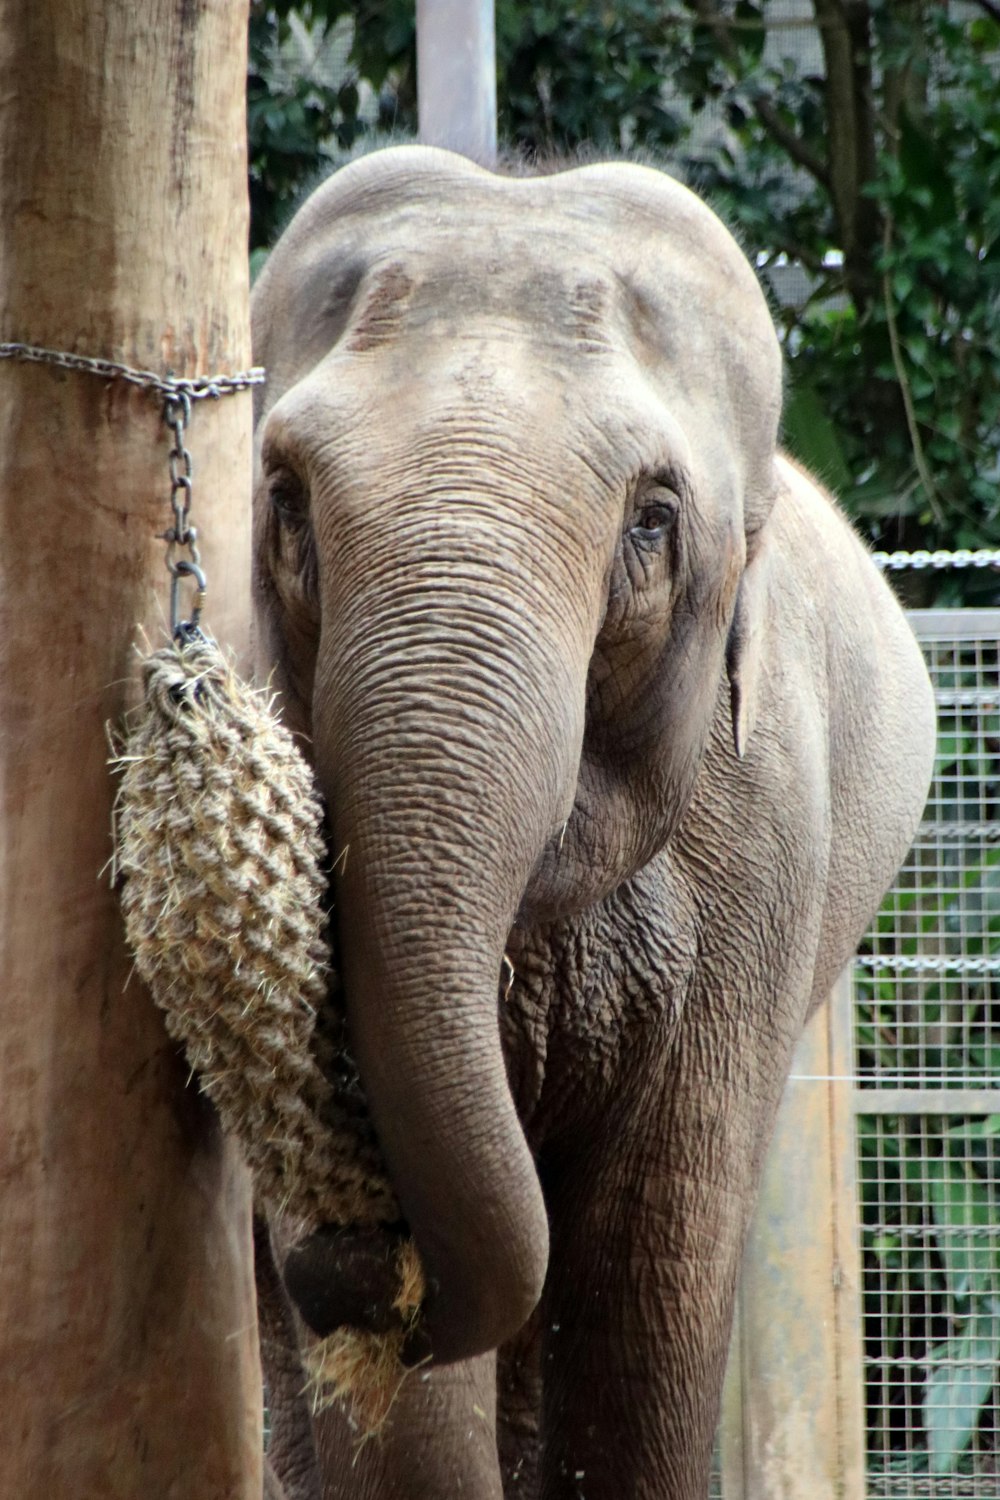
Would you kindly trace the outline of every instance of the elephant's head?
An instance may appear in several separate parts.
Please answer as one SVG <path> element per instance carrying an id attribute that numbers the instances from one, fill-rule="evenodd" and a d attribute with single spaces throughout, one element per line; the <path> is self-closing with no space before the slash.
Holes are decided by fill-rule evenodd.
<path id="1" fill-rule="evenodd" d="M 738 750 L 753 723 L 756 582 L 773 494 L 781 364 L 771 319 L 753 273 L 724 227 L 693 195 L 663 175 L 634 165 L 591 166 L 540 179 L 500 179 L 446 153 L 411 146 L 370 156 L 340 171 L 310 198 L 272 255 L 254 293 L 254 345 L 270 379 L 258 416 L 257 583 L 263 638 L 294 725 L 309 737 L 339 856 L 336 895 L 342 967 L 354 1047 L 388 1166 L 432 1281 L 426 1322 L 435 1356 L 450 1360 L 496 1345 L 522 1324 L 539 1295 L 547 1260 L 546 1216 L 535 1172 L 509 1095 L 498 1033 L 497 980 L 512 923 L 565 914 L 599 900 L 660 850 L 686 811 L 728 671 Z"/>

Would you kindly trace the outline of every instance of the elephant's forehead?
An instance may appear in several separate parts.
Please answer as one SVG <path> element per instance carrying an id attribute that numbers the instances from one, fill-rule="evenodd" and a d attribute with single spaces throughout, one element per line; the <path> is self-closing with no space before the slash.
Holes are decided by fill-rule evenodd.
<path id="1" fill-rule="evenodd" d="M 369 330 L 380 320 L 383 334 L 406 313 L 467 318 L 486 313 L 519 318 L 529 327 L 563 331 L 596 345 L 609 336 L 617 313 L 633 328 L 652 310 L 661 335 L 672 314 L 690 327 L 693 306 L 725 304 L 734 291 L 741 300 L 743 323 L 769 318 L 753 274 L 725 228 L 693 194 L 659 172 L 622 164 L 581 168 L 541 178 L 510 178 L 488 173 L 448 153 L 402 147 L 372 156 L 341 171 L 313 195 L 276 251 L 270 289 L 285 306 L 296 302 L 309 318 L 336 324 L 349 305 L 357 314 L 359 294 L 372 302 Z"/>
<path id="2" fill-rule="evenodd" d="M 298 260 L 285 297 L 302 308 L 307 320 L 317 317 L 337 326 L 338 337 L 349 317 L 358 351 L 430 323 L 451 335 L 480 321 L 519 321 L 528 335 L 564 337 L 598 346 L 609 341 L 616 324 L 642 300 L 642 278 L 635 275 L 635 257 L 617 257 L 605 224 L 579 225 L 555 213 L 502 215 L 494 201 L 450 207 L 412 203 L 376 217 L 344 218 L 318 232 Z"/>
<path id="3" fill-rule="evenodd" d="M 295 222 L 303 236 L 380 231 L 428 252 L 443 240 L 451 254 L 488 255 L 492 247 L 520 248 L 529 261 L 555 248 L 581 255 L 589 250 L 612 260 L 657 258 L 668 252 L 679 267 L 689 258 L 692 273 L 710 261 L 712 278 L 722 281 L 734 274 L 752 283 L 744 257 L 720 221 L 695 195 L 662 172 L 624 162 L 592 165 L 529 178 L 490 173 L 448 152 L 410 146 L 376 153 L 336 173 L 315 192 Z"/>
<path id="4" fill-rule="evenodd" d="M 268 404 L 334 349 L 358 355 L 393 347 L 422 367 L 456 340 L 509 338 L 527 355 L 534 348 L 544 366 L 589 367 L 595 374 L 611 355 L 618 373 L 641 366 L 661 388 L 714 384 L 718 398 L 770 409 L 780 401 L 780 355 L 769 312 L 751 267 L 719 220 L 692 193 L 657 171 L 623 164 L 584 167 L 542 178 L 507 178 L 484 171 L 448 153 L 420 148 L 399 148 L 373 155 L 340 171 L 311 197 L 276 249 L 254 295 L 254 350 L 273 374 Z"/>

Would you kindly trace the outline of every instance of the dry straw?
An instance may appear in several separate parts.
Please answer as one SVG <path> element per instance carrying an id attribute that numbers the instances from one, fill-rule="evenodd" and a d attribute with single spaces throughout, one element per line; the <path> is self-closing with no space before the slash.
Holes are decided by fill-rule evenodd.
<path id="1" fill-rule="evenodd" d="M 355 1070 L 345 1050 L 342 1019 L 326 939 L 323 813 L 310 770 L 264 695 L 240 682 L 213 643 L 197 638 L 156 651 L 144 664 L 145 697 L 115 762 L 123 777 L 116 804 L 116 855 L 127 934 L 141 975 L 217 1109 L 224 1129 L 239 1139 L 252 1173 L 257 1201 L 281 1221 L 283 1242 L 295 1244 L 321 1224 L 374 1226 L 399 1222 L 399 1209 L 384 1172 Z M 384 1419 L 405 1372 L 399 1358 L 402 1341 L 418 1315 L 424 1286 L 414 1246 L 405 1241 L 399 1257 L 399 1331 L 378 1335 L 343 1328 L 322 1340 L 308 1339 L 304 1360 L 316 1404 L 346 1396 L 362 1431 L 374 1431 Z"/>

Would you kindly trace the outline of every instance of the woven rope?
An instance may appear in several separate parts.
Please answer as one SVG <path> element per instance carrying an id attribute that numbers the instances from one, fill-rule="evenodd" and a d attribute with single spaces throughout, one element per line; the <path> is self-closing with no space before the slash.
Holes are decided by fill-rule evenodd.
<path id="1" fill-rule="evenodd" d="M 127 934 L 139 971 L 219 1113 L 224 1129 L 239 1139 L 251 1170 L 258 1200 L 283 1219 L 294 1243 L 321 1224 L 374 1225 L 398 1222 L 399 1210 L 382 1165 L 354 1066 L 348 1056 L 325 937 L 323 813 L 308 766 L 264 699 L 237 679 L 213 644 L 198 640 L 156 652 L 144 664 L 146 697 L 116 762 L 123 776 L 116 804 L 116 855 Z M 403 1333 L 375 1336 L 344 1329 L 306 1351 L 311 1386 L 318 1403 L 346 1394 L 367 1431 L 381 1422 L 404 1373 L 398 1359 Z M 410 1324 L 422 1301 L 423 1285 L 415 1250 L 408 1241 L 401 1255 L 398 1309 Z"/>

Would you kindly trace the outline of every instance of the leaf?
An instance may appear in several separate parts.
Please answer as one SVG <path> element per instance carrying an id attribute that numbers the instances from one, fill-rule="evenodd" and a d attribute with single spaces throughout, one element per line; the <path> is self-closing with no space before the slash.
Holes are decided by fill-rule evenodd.
<path id="1" fill-rule="evenodd" d="M 978 17 L 971 22 L 969 29 L 969 36 L 974 46 L 985 51 L 992 51 L 1000 48 L 1000 24 L 995 20 L 989 17 Z"/>
<path id="2" fill-rule="evenodd" d="M 956 1301 L 970 1299 L 978 1303 L 993 1292 L 996 1272 L 995 1249 L 990 1241 L 962 1231 L 986 1227 L 993 1222 L 995 1211 L 987 1185 L 977 1177 L 968 1163 L 958 1160 L 934 1158 L 925 1164 L 934 1219 L 943 1232 L 940 1236 L 940 1248 L 949 1295 Z"/>
<path id="3" fill-rule="evenodd" d="M 851 476 L 836 429 L 824 409 L 814 389 L 804 381 L 794 386 L 785 407 L 783 425 L 785 442 L 794 456 L 834 491 L 841 491 L 851 487 Z"/>
<path id="4" fill-rule="evenodd" d="M 905 108 L 900 113 L 898 159 L 904 178 L 903 195 L 923 209 L 930 223 L 952 227 L 959 215 L 944 153 L 947 148 L 930 134 L 923 122 L 917 119 L 909 109 Z"/>
<path id="5" fill-rule="evenodd" d="M 949 1139 L 954 1140 L 967 1139 L 971 1140 L 982 1139 L 1000 1135 L 1000 1115 L 991 1115 L 982 1119 L 963 1123 L 962 1125 L 951 1127 L 947 1132 Z"/>
<path id="6" fill-rule="evenodd" d="M 930 1472 L 937 1475 L 951 1473 L 973 1437 L 982 1407 L 989 1397 L 996 1380 L 996 1330 L 992 1318 L 974 1318 L 974 1327 L 957 1340 L 949 1340 L 932 1350 L 930 1371 L 925 1385 L 922 1412 L 928 1443 Z"/>
<path id="7" fill-rule="evenodd" d="M 908 269 L 901 269 L 893 272 L 892 279 L 892 287 L 897 303 L 901 304 L 907 300 L 914 288 L 914 277 L 912 271 Z"/>

